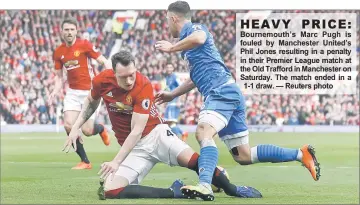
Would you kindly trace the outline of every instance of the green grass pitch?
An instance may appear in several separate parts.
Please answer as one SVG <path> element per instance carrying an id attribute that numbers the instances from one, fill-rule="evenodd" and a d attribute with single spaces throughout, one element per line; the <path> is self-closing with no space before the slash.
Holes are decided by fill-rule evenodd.
<path id="1" fill-rule="evenodd" d="M 222 142 L 216 140 L 220 151 L 219 165 L 223 166 L 229 173 L 231 181 L 236 184 L 252 186 L 261 191 L 264 197 L 260 199 L 245 199 L 229 197 L 222 193 L 216 194 L 215 204 L 285 204 L 314 204 L 359 204 L 359 137 L 357 133 L 344 134 L 332 133 L 251 133 L 250 140 L 251 145 L 263 143 L 269 143 L 287 147 L 296 148 L 306 143 L 314 145 L 318 159 L 321 164 L 322 176 L 318 182 L 313 181 L 308 171 L 297 162 L 274 164 L 269 163 L 246 166 L 237 165 L 232 159 Z M 78 161 L 78 156 L 73 152 L 66 154 L 61 151 L 65 138 L 65 133 L 35 133 L 7 134 L 1 133 L 1 203 L 54 204 L 127 204 L 131 203 L 146 204 L 166 204 L 170 203 L 181 204 L 215 203 L 194 200 L 166 199 L 151 199 L 113 200 L 99 201 L 96 194 L 98 186 L 98 172 L 101 162 L 111 160 L 120 147 L 112 136 L 112 143 L 109 147 L 105 147 L 98 136 L 84 139 L 88 156 L 93 164 L 93 170 L 70 170 Z M 142 184 L 160 187 L 169 187 L 174 180 L 180 178 L 187 184 L 196 183 L 197 175 L 191 171 L 180 167 L 169 167 L 163 164 L 158 164 L 145 179 Z M 196 151 L 200 150 L 192 134 L 188 142 Z"/>

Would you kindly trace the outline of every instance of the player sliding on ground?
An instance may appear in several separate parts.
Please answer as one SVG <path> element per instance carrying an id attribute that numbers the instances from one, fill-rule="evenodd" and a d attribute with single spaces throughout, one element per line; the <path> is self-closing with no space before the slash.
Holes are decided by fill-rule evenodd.
<path id="1" fill-rule="evenodd" d="M 198 154 L 193 151 L 187 144 L 179 139 L 171 130 L 167 124 L 162 124 L 163 120 L 159 116 L 155 106 L 152 86 L 149 80 L 137 71 L 134 58 L 129 51 L 121 51 L 112 57 L 112 64 L 113 70 L 109 69 L 102 72 L 97 76 L 93 80 L 91 92 L 86 99 L 82 111 L 74 124 L 64 147 L 65 152 L 70 150 L 72 144 L 76 150 L 77 141 L 80 136 L 77 133 L 78 129 L 87 121 L 97 108 L 101 98 L 104 100 L 108 111 L 112 127 L 121 149 L 112 161 L 103 163 L 101 166 L 100 174 L 105 183 L 101 182 L 101 186 L 98 192 L 100 199 L 113 198 L 185 198 L 180 189 L 184 184 L 180 181 L 175 181 L 170 188 L 157 188 L 141 186 L 139 184 L 155 165 L 160 162 L 173 166 L 182 166 L 197 172 L 198 168 Z M 227 177 L 217 169 L 213 177 L 213 184 L 218 187 L 224 189 L 225 193 L 231 196 L 250 198 L 258 198 L 262 197 L 259 191 L 253 188 L 244 186 L 236 186 L 230 183 Z"/>
<path id="2" fill-rule="evenodd" d="M 196 133 L 196 137 L 201 147 L 199 161 L 199 183 L 195 186 L 186 186 L 182 188 L 184 194 L 192 197 L 197 196 L 205 200 L 214 200 L 214 196 L 210 185 L 212 181 L 212 176 L 218 160 L 218 150 L 213 138 L 217 133 L 227 146 L 235 161 L 242 165 L 266 162 L 279 163 L 277 162 L 299 161 L 309 170 L 314 180 L 319 180 L 320 174 L 320 166 L 316 159 L 313 147 L 309 145 L 305 145 L 300 149 L 294 149 L 284 148 L 269 144 L 261 145 L 250 148 L 249 143 L 249 134 L 247 126 L 245 122 L 245 106 L 244 97 L 229 70 L 225 65 L 214 43 L 214 38 L 204 25 L 191 22 L 191 13 L 189 4 L 184 1 L 178 1 L 169 5 L 167 13 L 168 24 L 171 35 L 175 38 L 180 38 L 180 41 L 175 44 L 165 41 L 160 41 L 156 43 L 155 48 L 168 53 L 181 51 L 181 56 L 188 63 L 190 71 L 190 79 L 171 92 L 164 92 L 157 94 L 156 102 L 161 103 L 168 102 L 175 98 L 184 94 L 196 87 L 205 98 L 204 102 L 204 106 L 200 113 Z"/>
<path id="3" fill-rule="evenodd" d="M 81 111 L 81 107 L 91 88 L 91 78 L 94 76 L 93 69 L 89 63 L 90 58 L 96 59 L 98 63 L 110 68 L 111 64 L 89 41 L 77 38 L 77 19 L 69 18 L 63 21 L 61 25 L 61 32 L 64 43 L 57 47 L 54 53 L 55 71 L 55 87 L 49 98 L 49 102 L 52 103 L 53 98 L 59 94 L 63 84 L 63 71 L 65 68 L 67 75 L 67 79 L 69 83 L 69 87 L 66 91 L 66 95 L 64 101 L 64 125 L 66 133 L 69 134 L 72 126 Z M 95 115 L 94 113 L 84 124 L 81 128 L 82 133 L 87 136 L 91 136 L 99 134 L 105 145 L 108 146 L 110 141 L 106 128 L 101 124 L 95 124 Z M 86 154 L 83 144 L 79 141 L 77 141 L 77 148 L 76 152 L 82 161 L 71 169 L 91 169 L 91 164 Z"/>

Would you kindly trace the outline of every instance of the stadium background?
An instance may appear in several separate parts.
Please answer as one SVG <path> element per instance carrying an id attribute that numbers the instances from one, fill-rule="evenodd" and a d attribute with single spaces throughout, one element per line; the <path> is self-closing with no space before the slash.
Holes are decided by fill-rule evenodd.
<path id="1" fill-rule="evenodd" d="M 112 143 L 109 147 L 103 146 L 98 136 L 84 139 L 88 156 L 93 165 L 93 169 L 79 172 L 69 169 L 79 161 L 77 154 L 67 154 L 60 152 L 66 136 L 61 130 L 63 122 L 61 113 L 65 87 L 59 97 L 48 105 L 48 97 L 54 87 L 54 80 L 52 54 L 55 48 L 61 43 L 60 32 L 61 21 L 68 16 L 76 17 L 79 22 L 79 37 L 89 39 L 107 58 L 121 48 L 130 49 L 136 56 L 136 62 L 141 72 L 147 75 L 152 82 L 156 92 L 163 88 L 164 70 L 165 64 L 169 61 L 173 63 L 181 79 L 187 76 L 184 62 L 175 54 L 170 55 L 157 52 L 153 46 L 156 40 L 167 39 L 169 35 L 166 27 L 165 12 L 161 11 L 34 11 L 0 11 L 0 66 L 1 172 L 0 203 L 9 204 L 19 203 L 26 204 L 111 204 L 148 204 L 168 203 L 183 204 L 199 204 L 201 201 L 176 200 L 140 199 L 98 201 L 96 193 L 99 177 L 97 173 L 102 162 L 112 159 L 119 149 L 118 143 Z M 255 187 L 263 193 L 264 198 L 260 200 L 242 199 L 227 197 L 222 193 L 216 194 L 216 204 L 251 204 L 255 203 L 286 204 L 306 203 L 311 204 L 359 204 L 359 95 L 347 95 L 329 96 L 321 95 L 284 96 L 253 95 L 246 96 L 247 118 L 251 135 L 251 145 L 266 143 L 294 148 L 306 143 L 314 145 L 322 167 L 320 180 L 315 182 L 310 178 L 308 171 L 295 162 L 280 164 L 258 164 L 250 166 L 240 166 L 233 161 L 225 145 L 216 138 L 219 154 L 219 164 L 227 170 L 233 183 L 239 185 L 246 185 Z M 234 74 L 235 58 L 234 52 L 235 38 L 235 15 L 237 11 L 196 11 L 193 20 L 204 23 L 208 26 L 215 37 L 216 43 L 225 61 Z M 197 179 L 196 174 L 181 168 L 171 168 L 164 164 L 157 164 L 141 184 L 148 186 L 167 187 L 176 179 L 181 179 L 186 183 L 194 183 Z M 181 97 L 181 122 L 187 129 L 194 128 L 201 103 L 201 96 L 195 90 Z M 106 111 L 103 106 L 97 119 L 111 126 Z M 198 152 L 199 147 L 192 132 L 186 142 Z M 104 70 L 93 61 L 94 68 L 99 71 Z M 292 12 L 326 12 L 325 11 L 289 11 Z M 360 47 L 358 43 L 357 53 L 359 57 Z M 320 126 L 324 124 L 342 126 Z M 163 105 L 159 111 L 165 111 Z M 282 124 L 290 126 L 277 126 Z"/>
<path id="2" fill-rule="evenodd" d="M 53 61 L 52 57 L 54 49 L 61 44 L 60 29 L 62 20 L 66 17 L 76 17 L 79 22 L 79 37 L 89 39 L 107 58 L 121 48 L 130 49 L 136 57 L 136 63 L 141 72 L 149 77 L 156 93 L 164 88 L 164 69 L 167 62 L 173 63 L 176 71 L 183 80 L 187 76 L 185 64 L 180 58 L 180 54 L 165 54 L 154 50 L 154 43 L 158 40 L 169 38 L 164 11 L 45 11 L 0 11 L 0 18 L 1 40 L 0 44 L 1 72 L 0 82 L 1 116 L 1 125 L 10 124 L 63 124 L 61 112 L 65 87 L 57 99 L 48 104 L 48 97 L 54 87 Z M 298 95 L 253 95 L 246 96 L 247 116 L 248 125 L 359 125 L 359 95 Z M 207 25 L 214 36 L 215 42 L 222 55 L 227 66 L 235 73 L 235 16 L 237 11 L 196 11 L 193 20 Z M 194 90 L 181 97 L 179 105 L 181 109 L 180 124 L 195 125 L 202 102 L 201 96 Z M 108 125 L 110 124 L 105 107 L 103 105 L 97 120 Z M 98 72 L 104 68 L 92 61 L 93 65 Z M 326 12 L 324 11 L 302 11 L 297 10 L 289 12 Z M 360 56 L 360 45 L 358 44 L 356 55 Z M 158 108 L 163 113 L 164 105 Z M 284 11 L 271 11 L 275 12 L 286 12 Z M 359 62 L 356 66 L 359 70 Z M 359 34 L 360 27 L 358 23 Z"/>

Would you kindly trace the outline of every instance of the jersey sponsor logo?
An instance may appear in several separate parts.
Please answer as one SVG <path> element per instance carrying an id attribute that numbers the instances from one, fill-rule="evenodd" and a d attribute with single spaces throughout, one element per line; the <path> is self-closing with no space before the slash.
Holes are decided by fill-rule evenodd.
<path id="1" fill-rule="evenodd" d="M 79 62 L 78 60 L 70 60 L 63 64 L 63 65 L 66 69 L 67 70 L 71 70 L 77 68 L 79 68 L 80 67 Z"/>
<path id="2" fill-rule="evenodd" d="M 129 94 L 126 98 L 126 102 L 129 104 L 133 103 L 132 102 L 132 98 Z"/>
<path id="3" fill-rule="evenodd" d="M 150 106 L 150 100 L 148 99 L 144 99 L 142 102 L 142 106 L 144 110 L 148 110 Z"/>
<path id="4" fill-rule="evenodd" d="M 117 112 L 127 114 L 132 114 L 133 110 L 133 107 L 132 107 L 121 102 L 117 102 L 114 104 L 115 103 L 110 103 L 109 105 L 110 109 L 108 109 L 112 112 Z"/>
<path id="5" fill-rule="evenodd" d="M 77 50 L 74 52 L 74 56 L 77 57 L 79 57 L 81 53 L 79 52 L 81 51 Z"/>
<path id="6" fill-rule="evenodd" d="M 113 97 L 112 92 L 111 91 L 107 93 L 106 96 Z"/>

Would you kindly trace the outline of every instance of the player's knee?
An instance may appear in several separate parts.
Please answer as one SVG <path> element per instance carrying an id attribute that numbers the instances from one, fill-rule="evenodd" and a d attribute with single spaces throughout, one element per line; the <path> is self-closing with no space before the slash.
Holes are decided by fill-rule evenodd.
<path id="1" fill-rule="evenodd" d="M 199 142 L 206 138 L 208 139 L 212 139 L 215 134 L 216 134 L 216 130 L 210 125 L 206 123 L 201 123 L 197 126 L 196 133 L 196 137 Z"/>
<path id="2" fill-rule="evenodd" d="M 230 151 L 232 155 L 234 160 L 241 165 L 248 165 L 252 163 L 251 160 L 251 154 L 250 150 L 243 149 L 239 149 L 236 147 L 235 147 L 230 150 Z"/>
<path id="3" fill-rule="evenodd" d="M 82 127 L 81 129 L 83 134 L 86 136 L 92 136 L 93 134 L 93 129 L 87 128 L 89 127 Z"/>

